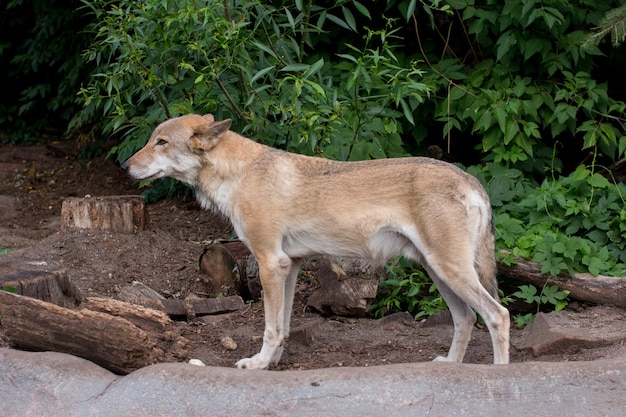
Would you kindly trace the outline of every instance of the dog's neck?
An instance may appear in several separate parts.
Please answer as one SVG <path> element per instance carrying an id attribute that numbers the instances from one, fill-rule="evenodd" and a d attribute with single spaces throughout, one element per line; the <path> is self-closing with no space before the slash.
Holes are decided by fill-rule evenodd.
<path id="1" fill-rule="evenodd" d="M 277 152 L 272 148 L 258 143 L 229 130 L 212 149 L 204 153 L 202 164 L 195 181 L 192 185 L 196 191 L 196 197 L 201 207 L 216 210 L 226 217 L 231 218 L 231 206 L 232 196 L 236 193 L 242 177 L 241 173 L 246 171 L 266 153 Z"/>

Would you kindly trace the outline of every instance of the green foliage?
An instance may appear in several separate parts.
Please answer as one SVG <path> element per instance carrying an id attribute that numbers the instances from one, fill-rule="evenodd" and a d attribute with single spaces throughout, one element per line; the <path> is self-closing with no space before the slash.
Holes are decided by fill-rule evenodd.
<path id="1" fill-rule="evenodd" d="M 409 261 L 401 257 L 389 263 L 386 267 L 388 272 L 388 279 L 380 283 L 376 299 L 369 310 L 378 318 L 390 313 L 407 311 L 417 318 L 429 317 L 433 314 L 446 308 L 445 302 L 428 276 L 421 269 L 415 269 Z"/>
<path id="2" fill-rule="evenodd" d="M 359 31 L 355 14 L 362 20 L 372 19 L 368 9 L 358 2 L 336 1 L 331 8 L 316 6 L 311 2 L 279 7 L 256 1 L 237 1 L 232 4 L 215 0 L 162 2 L 129 0 L 115 2 L 85 1 L 96 17 L 93 29 L 97 39 L 84 57 L 102 68 L 80 92 L 86 107 L 73 122 L 77 126 L 96 115 L 104 113 L 107 117 L 104 129 L 110 133 L 125 131 L 125 140 L 113 150 L 119 160 L 124 160 L 145 143 L 152 128 L 166 118 L 190 112 L 212 112 L 217 119 L 234 117 L 235 129 L 271 145 L 306 154 L 316 154 L 344 160 L 406 155 L 402 142 L 403 126 L 414 123 L 413 114 L 428 92 L 428 87 L 420 82 L 421 71 L 416 62 L 408 62 L 396 53 L 398 38 L 395 20 L 386 20 L 380 29 L 364 29 L 364 38 L 356 45 L 346 43 L 343 53 L 331 55 L 316 47 L 333 31 L 340 29 Z"/>
<path id="3" fill-rule="evenodd" d="M 518 290 L 506 298 L 507 304 L 517 299 L 529 304 L 536 305 L 537 312 L 547 307 L 559 311 L 564 309 L 569 303 L 568 297 L 569 291 L 565 290 L 561 290 L 555 285 L 546 285 L 539 291 L 534 285 L 520 285 Z M 523 327 L 533 321 L 535 313 L 528 313 L 526 314 L 518 314 L 513 316 L 515 322 L 519 327 Z"/>
<path id="4" fill-rule="evenodd" d="M 6 255 L 11 252 L 15 250 L 15 248 L 3 248 L 1 249 L 0 250 L 0 255 Z"/>
<path id="5" fill-rule="evenodd" d="M 541 305 L 548 304 L 553 305 L 556 311 L 560 311 L 567 306 L 568 302 L 567 298 L 569 294 L 569 291 L 561 290 L 555 285 L 545 285 L 539 293 L 536 287 L 532 285 L 520 285 L 518 291 L 511 295 L 529 304 L 537 304 L 538 311 Z"/>
<path id="6" fill-rule="evenodd" d="M 618 276 L 626 276 L 626 186 L 621 183 L 613 183 L 592 169 L 581 165 L 570 175 L 551 180 L 545 178 L 540 185 L 524 177 L 521 171 L 490 163 L 482 168 L 472 167 L 469 171 L 476 175 L 485 185 L 492 201 L 498 249 L 510 250 L 513 255 L 539 262 L 542 267 L 542 273 L 556 275 L 560 273 L 589 272 L 595 275 L 600 274 Z"/>
<path id="7" fill-rule="evenodd" d="M 19 292 L 15 287 L 9 286 L 2 286 L 1 285 L 0 290 L 16 294 L 20 293 Z"/>
<path id="8" fill-rule="evenodd" d="M 576 6 L 565 0 L 490 0 L 478 3 L 472 0 L 431 2 L 439 6 L 444 2 L 457 11 L 448 18 L 450 30 L 461 26 L 466 41 L 452 44 L 446 39 L 446 53 L 438 57 L 421 49 L 431 66 L 432 74 L 423 80 L 438 87 L 435 95 L 440 97 L 433 116 L 443 124 L 443 134 L 451 140 L 464 138 L 468 133 L 481 139 L 480 151 L 487 153 L 486 160 L 542 175 L 552 158 L 550 150 L 555 142 L 570 148 L 597 150 L 613 160 L 626 155 L 626 136 L 624 127 L 626 104 L 611 97 L 606 83 L 597 82 L 592 73 L 594 62 L 603 53 L 594 45 L 583 46 L 586 36 L 584 28 L 596 27 L 602 16 L 615 2 L 576 1 Z M 427 123 L 431 115 L 427 114 L 420 122 Z"/>

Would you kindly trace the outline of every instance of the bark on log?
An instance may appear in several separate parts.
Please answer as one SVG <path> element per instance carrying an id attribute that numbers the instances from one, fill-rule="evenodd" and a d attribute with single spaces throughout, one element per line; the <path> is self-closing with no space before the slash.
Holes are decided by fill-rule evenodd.
<path id="1" fill-rule="evenodd" d="M 596 304 L 611 305 L 626 309 L 626 279 L 621 277 L 597 276 L 584 273 L 576 273 L 573 277 L 568 275 L 559 275 L 555 277 L 541 272 L 541 266 L 537 263 L 521 259 L 517 259 L 517 264 L 511 265 L 506 265 L 500 262 L 498 266 L 498 274 L 503 276 L 512 278 L 525 283 L 529 283 L 539 287 L 543 287 L 546 283 L 557 285 L 560 289 L 570 291 L 569 297 L 577 300 Z"/>
<path id="2" fill-rule="evenodd" d="M 77 307 L 81 301 L 80 291 L 71 280 L 66 270 L 55 262 L 17 257 L 0 257 L 0 286 L 14 287 L 19 294 L 48 302 L 65 307 Z"/>
<path id="3" fill-rule="evenodd" d="M 246 305 L 240 296 L 227 296 L 229 297 L 211 298 L 196 298 L 183 300 L 173 299 L 138 298 L 131 301 L 132 303 L 162 312 L 172 317 L 179 318 L 184 317 L 189 321 L 201 316 L 221 314 L 235 311 L 243 309 Z"/>
<path id="4" fill-rule="evenodd" d="M 149 364 L 174 361 L 187 358 L 186 340 L 173 331 L 164 330 L 169 326 L 162 317 L 152 323 L 148 317 L 155 314 L 147 311 L 138 311 L 138 307 L 127 303 L 91 299 L 88 304 L 111 305 L 103 309 L 111 311 L 114 315 L 87 309 L 73 310 L 57 306 L 40 300 L 0 291 L 0 308 L 1 324 L 10 343 L 19 348 L 38 351 L 55 351 L 69 353 L 92 361 L 107 369 L 120 374 L 126 374 Z M 141 322 L 143 329 L 129 321 Z M 144 318 L 151 325 L 145 325 Z"/>
<path id="5" fill-rule="evenodd" d="M 144 230 L 146 225 L 145 203 L 143 196 L 108 196 L 104 197 L 95 197 L 81 198 L 71 197 L 64 200 L 62 204 L 61 215 L 61 230 L 71 229 L 69 228 L 88 229 L 125 233 L 134 233 L 139 230 Z"/>

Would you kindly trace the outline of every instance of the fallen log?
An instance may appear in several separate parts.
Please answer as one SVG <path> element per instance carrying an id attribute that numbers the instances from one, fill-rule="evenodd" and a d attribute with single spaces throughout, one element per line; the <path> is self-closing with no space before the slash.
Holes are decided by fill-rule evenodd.
<path id="1" fill-rule="evenodd" d="M 209 298 L 189 298 L 184 300 L 172 299 L 138 298 L 130 300 L 131 303 L 151 309 L 157 310 L 170 316 L 176 318 L 184 317 L 189 321 L 193 320 L 197 317 L 208 315 L 222 314 L 240 310 L 246 307 L 243 299 L 239 296 L 227 296 L 229 297 Z"/>
<path id="2" fill-rule="evenodd" d="M 154 320 L 155 316 L 162 313 L 152 312 L 130 304 L 112 300 L 90 299 L 86 305 L 99 306 L 108 313 L 88 309 L 72 310 L 39 300 L 0 290 L 0 320 L 5 336 L 13 346 L 27 350 L 64 352 L 90 360 L 103 367 L 119 374 L 126 374 L 153 363 L 178 361 L 187 357 L 188 352 L 186 348 L 187 341 L 170 328 L 170 322 L 164 315 Z M 132 322 L 140 324 L 141 328 Z"/>
<path id="3" fill-rule="evenodd" d="M 560 289 L 569 291 L 570 298 L 590 303 L 615 306 L 626 309 L 626 279 L 621 277 L 596 276 L 586 273 L 575 273 L 573 277 L 565 274 L 553 276 L 541 272 L 541 266 L 537 263 L 517 258 L 515 264 L 509 265 L 499 262 L 498 267 L 498 274 L 507 277 L 542 288 L 546 284 L 557 285 Z"/>

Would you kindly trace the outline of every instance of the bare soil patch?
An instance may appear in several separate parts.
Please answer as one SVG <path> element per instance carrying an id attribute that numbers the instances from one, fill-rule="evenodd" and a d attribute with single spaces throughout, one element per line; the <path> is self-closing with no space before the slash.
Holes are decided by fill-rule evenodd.
<path id="1" fill-rule="evenodd" d="M 198 259 L 208 242 L 229 237 L 232 233 L 228 222 L 209 212 L 202 210 L 191 195 L 181 195 L 148 206 L 149 221 L 147 230 L 131 235 L 86 231 L 59 232 L 61 201 L 70 196 L 100 196 L 138 194 L 137 184 L 128 179 L 114 162 L 105 158 L 79 159 L 76 145 L 68 142 L 44 146 L 12 147 L 0 146 L 0 249 L 16 248 L 9 256 L 20 255 L 58 262 L 66 268 L 84 296 L 102 296 L 115 298 L 119 290 L 135 281 L 141 281 L 167 298 L 184 298 L 190 294 L 206 297 L 207 287 L 198 271 Z M 306 309 L 306 300 L 316 285 L 310 274 L 303 273 L 297 290 L 292 326 L 297 336 L 288 341 L 279 369 L 307 369 L 346 366 L 368 366 L 433 360 L 434 356 L 445 355 L 452 339 L 452 326 L 446 314 L 442 313 L 424 322 L 413 321 L 410 316 L 399 314 L 379 320 L 372 318 L 323 317 Z M 263 308 L 261 302 L 251 302 L 244 311 L 202 318 L 190 323 L 178 322 L 179 333 L 191 342 L 190 358 L 198 358 L 208 365 L 232 367 L 238 359 L 252 355 L 260 349 L 263 329 Z M 568 346 L 534 358 L 528 350 L 519 350 L 514 346 L 524 333 L 514 327 L 512 335 L 511 361 L 518 362 L 531 360 L 550 361 L 593 360 L 626 355 L 623 343 L 591 348 Z M 465 361 L 473 363 L 492 363 L 492 347 L 487 329 L 476 326 Z M 596 307 L 575 303 L 573 312 L 582 327 L 593 327 L 596 317 L 612 307 Z M 220 340 L 227 335 L 238 344 L 235 350 L 226 350 Z M 0 325 L 0 346 L 7 346 Z"/>

